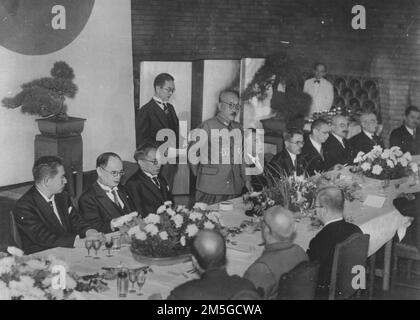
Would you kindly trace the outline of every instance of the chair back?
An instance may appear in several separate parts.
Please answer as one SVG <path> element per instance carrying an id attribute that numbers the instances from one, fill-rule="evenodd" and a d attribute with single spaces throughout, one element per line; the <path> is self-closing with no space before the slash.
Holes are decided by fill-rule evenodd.
<path id="1" fill-rule="evenodd" d="M 138 164 L 133 162 L 125 161 L 123 161 L 123 169 L 125 172 L 124 176 L 122 176 L 121 181 L 120 180 L 121 185 L 125 185 L 125 184 L 130 177 L 136 173 L 139 168 Z"/>
<path id="2" fill-rule="evenodd" d="M 329 292 L 329 300 L 340 299 L 347 299 L 353 296 L 358 290 L 358 288 L 354 286 L 354 278 L 357 274 L 355 266 L 361 266 L 365 268 L 368 252 L 370 235 L 365 234 L 353 234 L 344 241 L 336 245 L 334 253 Z"/>
<path id="3" fill-rule="evenodd" d="M 21 238 L 18 230 L 13 211 L 10 211 L 9 214 L 9 220 L 10 234 L 15 246 L 23 250 Z"/>
<path id="4" fill-rule="evenodd" d="M 289 272 L 281 276 L 279 283 L 277 300 L 314 300 L 315 294 L 318 278 L 319 268 L 320 266 L 318 262 L 314 262 L 304 261 L 299 264 Z"/>

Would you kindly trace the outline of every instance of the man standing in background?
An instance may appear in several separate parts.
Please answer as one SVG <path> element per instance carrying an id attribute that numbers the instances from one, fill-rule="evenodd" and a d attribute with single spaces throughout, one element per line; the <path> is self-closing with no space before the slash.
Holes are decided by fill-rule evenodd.
<path id="1" fill-rule="evenodd" d="M 333 103 L 334 96 L 334 92 L 332 84 L 324 78 L 326 74 L 326 65 L 322 63 L 315 63 L 313 68 L 314 72 L 314 77 L 309 79 L 305 81 L 303 91 L 311 96 L 313 101 L 311 107 L 310 116 L 316 112 L 328 111 L 331 107 Z"/>
<path id="2" fill-rule="evenodd" d="M 169 129 L 173 131 L 176 137 L 175 146 L 178 146 L 179 134 L 179 121 L 173 105 L 168 102 L 175 91 L 174 77 L 167 73 L 162 73 L 157 75 L 154 81 L 154 86 L 155 94 L 149 102 L 140 108 L 136 118 L 136 143 L 137 147 L 144 145 L 146 143 L 158 144 L 159 145 L 163 143 L 163 141 L 156 141 L 156 136 L 160 129 Z M 165 178 L 172 190 L 174 178 L 177 170 L 177 164 L 164 164 L 161 173 Z"/>

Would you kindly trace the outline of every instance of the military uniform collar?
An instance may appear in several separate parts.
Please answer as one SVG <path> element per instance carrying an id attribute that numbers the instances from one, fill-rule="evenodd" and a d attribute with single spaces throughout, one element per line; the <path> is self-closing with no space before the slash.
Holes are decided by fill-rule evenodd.
<path id="1" fill-rule="evenodd" d="M 230 125 L 231 121 L 228 120 L 221 115 L 221 113 L 219 113 L 216 115 L 216 119 L 221 123 L 227 127 Z"/>

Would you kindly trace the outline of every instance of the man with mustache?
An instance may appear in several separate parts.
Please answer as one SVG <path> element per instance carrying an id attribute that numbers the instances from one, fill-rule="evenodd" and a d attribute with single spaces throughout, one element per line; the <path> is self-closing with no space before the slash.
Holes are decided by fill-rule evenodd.
<path id="1" fill-rule="evenodd" d="M 245 173 L 245 166 L 242 149 L 242 134 L 241 125 L 235 119 L 240 110 L 239 95 L 233 91 L 224 91 L 219 95 L 218 112 L 216 116 L 203 122 L 198 128 L 204 130 L 206 134 L 206 141 L 197 141 L 190 145 L 190 150 L 197 143 L 204 147 L 199 149 L 199 156 L 198 163 L 191 162 L 191 166 L 193 173 L 196 177 L 196 188 L 195 201 L 210 204 L 216 203 L 240 196 L 245 185 L 248 190 L 252 190 L 250 179 Z"/>
<path id="2" fill-rule="evenodd" d="M 328 138 L 324 144 L 324 154 L 326 165 L 327 170 L 332 169 L 336 164 L 344 165 L 352 163 L 352 155 L 349 143 L 347 137 L 349 130 L 349 122 L 346 117 L 341 115 L 337 115 L 332 118 L 331 127 L 331 133 Z"/>

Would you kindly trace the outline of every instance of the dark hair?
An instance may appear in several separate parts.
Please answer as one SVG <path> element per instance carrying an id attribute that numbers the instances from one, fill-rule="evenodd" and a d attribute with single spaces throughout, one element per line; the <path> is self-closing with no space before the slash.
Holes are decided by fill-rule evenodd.
<path id="1" fill-rule="evenodd" d="M 412 112 L 420 112 L 420 111 L 419 107 L 412 105 L 408 107 L 407 107 L 405 111 L 405 116 L 407 116 Z"/>
<path id="2" fill-rule="evenodd" d="M 290 141 L 293 137 L 294 135 L 298 134 L 303 136 L 303 134 L 302 130 L 295 128 L 290 128 L 285 132 L 283 136 L 285 142 L 286 141 Z"/>
<path id="3" fill-rule="evenodd" d="M 105 166 L 107 165 L 110 158 L 113 157 L 117 158 L 120 160 L 121 160 L 120 156 L 115 153 L 111 152 L 105 152 L 98 156 L 96 160 L 96 165 L 97 169 L 99 167 Z"/>
<path id="4" fill-rule="evenodd" d="M 158 75 L 157 75 L 154 80 L 154 88 L 156 89 L 157 86 L 162 87 L 165 83 L 167 81 L 174 81 L 174 77 L 167 73 L 162 73 Z"/>
<path id="5" fill-rule="evenodd" d="M 344 208 L 345 199 L 344 194 L 342 190 L 334 186 L 328 186 L 323 188 L 322 188 L 318 191 L 317 196 L 320 205 L 323 206 L 327 207 L 335 211 L 342 212 L 343 212 Z"/>
<path id="6" fill-rule="evenodd" d="M 157 144 L 156 144 L 152 142 L 146 142 L 137 148 L 134 154 L 134 159 L 137 161 L 141 159 L 144 159 L 150 151 L 151 150 L 156 149 L 158 148 Z"/>
<path id="7" fill-rule="evenodd" d="M 58 168 L 59 166 L 63 166 L 63 159 L 57 156 L 42 156 L 35 161 L 32 170 L 32 172 L 35 183 L 39 183 L 40 182 L 46 177 L 54 177 L 58 172 Z"/>
<path id="8" fill-rule="evenodd" d="M 318 66 L 324 66 L 325 70 L 327 70 L 327 67 L 325 63 L 319 62 L 315 62 L 313 65 L 313 70 L 316 70 Z"/>
<path id="9" fill-rule="evenodd" d="M 197 236 L 193 239 L 191 247 L 191 252 L 197 261 L 198 265 L 204 270 L 223 268 L 226 264 L 226 245 L 224 237 L 218 232 L 213 230 L 206 230 L 206 232 L 211 232 L 216 236 L 220 238 L 221 247 L 212 254 L 210 254 L 207 252 L 201 252 L 198 247 L 197 242 Z"/>
<path id="10" fill-rule="evenodd" d="M 311 124 L 311 133 L 312 133 L 314 129 L 318 129 L 323 125 L 328 125 L 328 122 L 325 120 L 321 118 L 317 119 Z"/>

